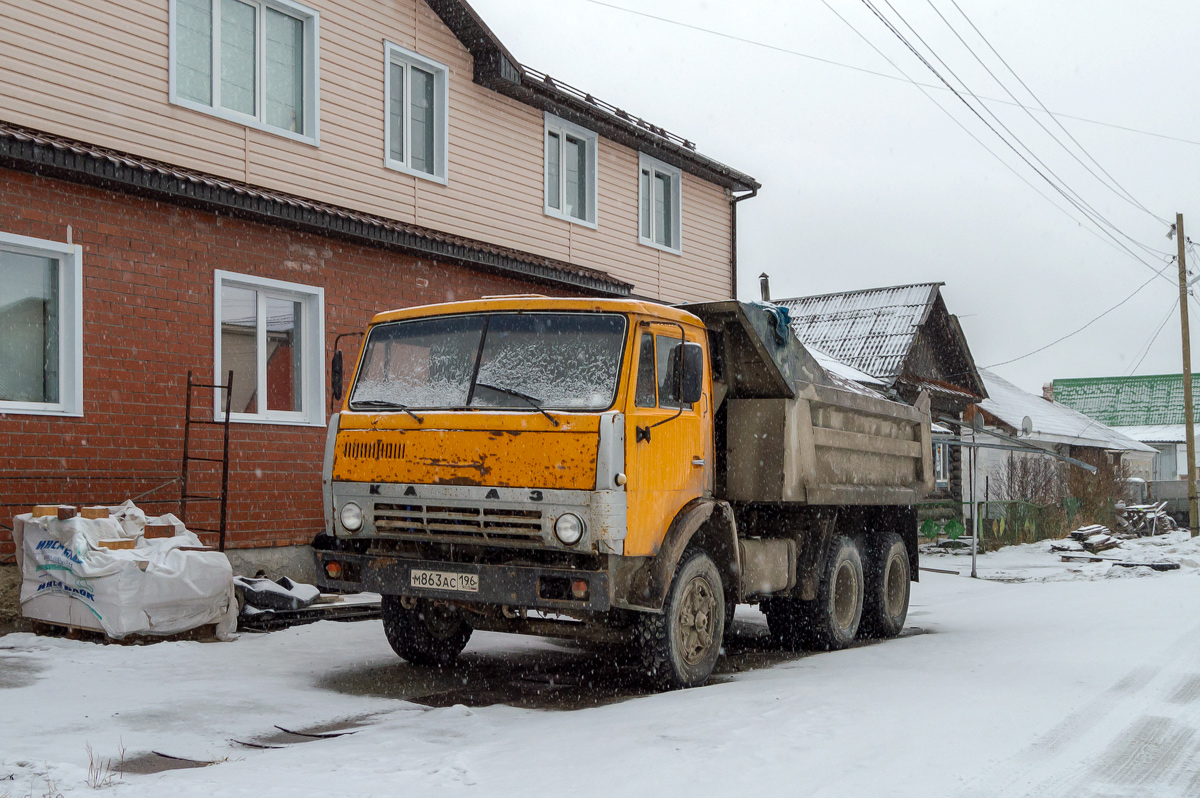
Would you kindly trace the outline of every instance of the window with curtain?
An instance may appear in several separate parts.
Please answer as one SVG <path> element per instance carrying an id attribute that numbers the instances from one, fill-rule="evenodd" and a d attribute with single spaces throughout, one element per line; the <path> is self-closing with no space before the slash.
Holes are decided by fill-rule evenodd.
<path id="1" fill-rule="evenodd" d="M 225 272 L 217 272 L 219 333 L 216 370 L 218 383 L 224 384 L 232 370 L 231 412 L 235 420 L 309 423 L 324 419 L 321 409 L 323 390 L 323 357 L 316 327 L 323 312 L 321 289 Z"/>
<path id="2" fill-rule="evenodd" d="M 545 210 L 548 215 L 592 225 L 596 223 L 596 195 L 597 163 L 596 158 L 597 136 L 592 132 L 548 114 L 545 123 Z"/>
<path id="3" fill-rule="evenodd" d="M 639 160 L 639 239 L 641 243 L 676 253 L 681 252 L 681 187 L 682 175 L 680 170 L 643 154 Z"/>
<path id="4" fill-rule="evenodd" d="M 315 141 L 317 77 L 317 13 L 288 0 L 173 0 L 172 12 L 172 101 L 269 130 Z"/>
<path id="5" fill-rule="evenodd" d="M 446 134 L 448 103 L 448 67 L 389 43 L 387 47 L 385 114 L 386 124 L 386 165 L 393 169 L 444 182 L 447 172 Z"/>
<path id="6" fill-rule="evenodd" d="M 19 413 L 81 415 L 82 344 L 81 335 L 81 247 L 0 232 L 0 413 Z"/>

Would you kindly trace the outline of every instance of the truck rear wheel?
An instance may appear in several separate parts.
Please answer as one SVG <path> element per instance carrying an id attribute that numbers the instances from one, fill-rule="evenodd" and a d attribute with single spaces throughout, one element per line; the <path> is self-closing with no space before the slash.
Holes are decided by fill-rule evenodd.
<path id="1" fill-rule="evenodd" d="M 416 665 L 445 667 L 454 662 L 469 640 L 472 630 L 465 620 L 460 610 L 451 606 L 419 599 L 411 609 L 403 606 L 401 596 L 384 594 L 381 603 L 381 613 L 385 634 L 390 645 L 399 656 Z"/>
<path id="2" fill-rule="evenodd" d="M 867 636 L 879 638 L 893 638 L 902 631 L 906 619 L 910 596 L 911 578 L 908 551 L 901 537 L 895 533 L 888 533 L 868 554 L 865 571 L 865 595 L 862 626 L 862 633 Z"/>
<path id="3" fill-rule="evenodd" d="M 812 601 L 782 598 L 765 603 L 764 610 L 772 636 L 784 647 L 793 650 L 807 649 L 836 650 L 844 648 L 854 641 L 862 618 L 864 597 L 864 578 L 861 560 L 856 544 L 846 536 L 833 540 L 817 592 L 817 597 Z"/>
<path id="4" fill-rule="evenodd" d="M 649 677 L 659 689 L 668 690 L 697 686 L 706 682 L 713 670 L 720 652 L 725 623 L 725 599 L 719 573 L 711 558 L 700 549 L 690 549 L 685 552 L 678 565 L 660 615 L 644 614 L 635 628 L 643 665 Z"/>

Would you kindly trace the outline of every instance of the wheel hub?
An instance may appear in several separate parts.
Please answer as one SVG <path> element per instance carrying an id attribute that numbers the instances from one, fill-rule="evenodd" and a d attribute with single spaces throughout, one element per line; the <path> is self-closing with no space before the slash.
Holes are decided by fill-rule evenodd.
<path id="1" fill-rule="evenodd" d="M 679 614 L 676 626 L 676 641 L 683 658 L 689 665 L 694 665 L 704 659 L 714 643 L 716 622 L 716 596 L 712 585 L 702 576 L 696 576 L 685 586 L 683 595 L 679 605 Z"/>
<path id="2" fill-rule="evenodd" d="M 843 562 L 835 573 L 833 589 L 833 617 L 839 628 L 848 630 L 854 622 L 858 598 L 858 579 L 850 562 Z"/>

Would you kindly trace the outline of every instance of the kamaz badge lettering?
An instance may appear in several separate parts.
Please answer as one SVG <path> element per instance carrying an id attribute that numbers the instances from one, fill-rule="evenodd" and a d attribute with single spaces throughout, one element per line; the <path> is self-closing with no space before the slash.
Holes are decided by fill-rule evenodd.
<path id="1" fill-rule="evenodd" d="M 377 484 L 372 484 L 369 488 L 369 495 L 380 495 L 381 486 Z"/>

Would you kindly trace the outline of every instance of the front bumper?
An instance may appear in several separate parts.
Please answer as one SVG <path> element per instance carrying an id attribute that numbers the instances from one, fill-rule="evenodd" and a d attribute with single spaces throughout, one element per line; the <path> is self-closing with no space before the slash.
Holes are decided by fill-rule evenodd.
<path id="1" fill-rule="evenodd" d="M 472 603 L 500 605 L 527 609 L 607 611 L 611 606 L 609 573 L 605 572 L 535 566 L 486 565 L 421 560 L 330 551 L 317 551 L 319 588 L 327 592 L 369 592 Z M 476 574 L 480 586 L 476 593 L 411 586 L 411 574 L 413 570 Z M 585 599 L 546 597 L 561 595 L 563 582 L 585 581 L 589 587 Z M 337 561 L 342 567 L 342 578 L 335 580 L 328 577 L 325 566 L 328 561 Z"/>

